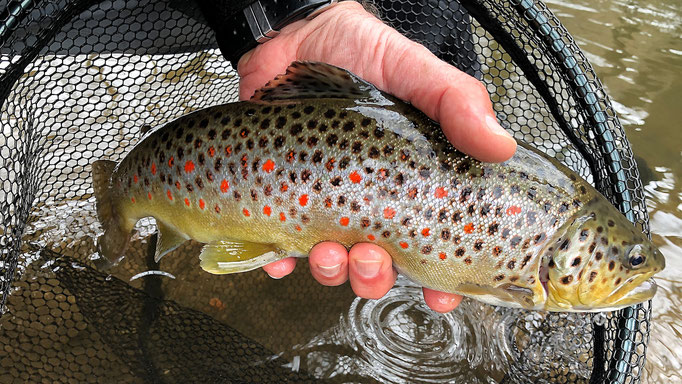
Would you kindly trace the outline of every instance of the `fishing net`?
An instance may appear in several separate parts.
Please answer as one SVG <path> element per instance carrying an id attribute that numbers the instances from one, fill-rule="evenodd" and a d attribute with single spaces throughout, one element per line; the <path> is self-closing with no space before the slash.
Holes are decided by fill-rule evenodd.
<path id="1" fill-rule="evenodd" d="M 94 239 L 101 230 L 95 218 L 89 165 L 100 157 L 118 161 L 139 140 L 141 127 L 160 125 L 196 109 L 237 100 L 237 74 L 216 48 L 214 35 L 194 3 L 182 1 L 0 0 L 0 298 L 0 382 L 347 382 L 406 381 L 636 383 L 641 379 L 649 334 L 650 302 L 608 314 L 547 314 L 491 307 L 466 299 L 458 311 L 440 317 L 424 308 L 416 287 L 403 280 L 381 301 L 356 299 L 348 287 L 321 287 L 301 267 L 288 279 L 274 281 L 258 271 L 232 276 L 209 276 L 198 268 L 198 244 L 188 243 L 156 265 L 148 246 L 155 227 L 151 220 L 141 221 L 126 258 L 115 266 L 107 265 L 95 255 Z M 517 139 L 526 141 L 574 169 L 593 184 L 636 225 L 648 232 L 648 221 L 640 181 L 631 150 L 606 93 L 578 46 L 542 2 L 529 0 L 472 0 L 464 1 L 400 0 L 375 2 L 383 20 L 485 83 L 500 121 Z M 162 271 L 140 278 L 138 272 Z"/>

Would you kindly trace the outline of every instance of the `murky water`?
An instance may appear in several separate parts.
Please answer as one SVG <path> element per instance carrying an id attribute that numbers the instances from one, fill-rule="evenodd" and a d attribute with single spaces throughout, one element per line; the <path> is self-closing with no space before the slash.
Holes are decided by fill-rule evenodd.
<path id="1" fill-rule="evenodd" d="M 659 290 L 653 301 L 652 327 L 643 382 L 660 383 L 682 383 L 682 278 L 680 272 L 682 268 L 682 126 L 680 115 L 682 108 L 682 3 L 678 0 L 654 0 L 638 1 L 616 0 L 573 0 L 569 1 L 549 0 L 548 4 L 584 50 L 614 102 L 634 151 L 640 162 L 640 168 L 646 191 L 653 239 L 666 257 L 667 267 L 658 277 Z"/>
<path id="2" fill-rule="evenodd" d="M 546 318 L 540 313 L 491 307 L 466 299 L 457 311 L 440 316 L 424 306 L 419 288 L 402 279 L 386 297 L 375 302 L 356 298 L 348 287 L 322 287 L 311 278 L 303 262 L 292 276 L 278 281 L 267 278 L 261 271 L 231 276 L 210 276 L 198 268 L 199 244 L 189 243 L 156 265 L 149 258 L 146 240 L 152 233 L 149 221 L 134 241 L 126 260 L 105 272 L 88 269 L 94 253 L 93 240 L 100 228 L 93 215 L 93 200 L 69 195 L 58 205 L 35 207 L 36 218 L 27 229 L 26 247 L 20 270 L 23 274 L 7 304 L 11 313 L 0 321 L 0 368 L 10 372 L 35 372 L 41 376 L 80 381 L 140 382 L 156 375 L 168 382 L 198 381 L 202 376 L 231 377 L 230 364 L 256 365 L 272 382 L 294 373 L 293 382 L 311 376 L 341 382 L 458 382 L 477 383 L 554 381 L 554 377 L 589 378 L 587 365 L 592 325 L 590 317 L 578 314 Z M 611 96 L 642 166 L 655 240 L 667 257 L 668 266 L 659 279 L 660 290 L 654 301 L 653 320 L 644 383 L 682 383 L 682 323 L 679 310 L 682 299 L 682 279 L 676 273 L 682 265 L 682 137 L 676 113 L 682 105 L 682 8 L 678 0 L 630 1 L 551 0 L 549 4 L 585 50 Z M 56 260 L 33 250 L 46 245 L 64 251 L 66 257 Z M 176 344 L 188 338 L 193 347 L 185 350 Z M 164 272 L 138 277 L 140 272 L 149 270 Z M 0 383 L 9 376 L 0 374 Z"/>

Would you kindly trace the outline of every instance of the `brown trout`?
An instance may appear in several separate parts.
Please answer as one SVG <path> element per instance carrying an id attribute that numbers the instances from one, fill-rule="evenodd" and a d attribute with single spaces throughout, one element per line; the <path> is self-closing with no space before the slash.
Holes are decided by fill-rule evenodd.
<path id="1" fill-rule="evenodd" d="M 200 255 L 202 269 L 216 274 L 248 271 L 288 256 L 305 256 L 315 244 L 329 239 L 350 246 L 361 241 L 383 246 L 391 255 L 397 271 L 427 288 L 465 295 L 491 304 L 549 311 L 592 311 L 618 308 L 651 299 L 657 289 L 651 277 L 665 266 L 663 255 L 595 189 L 567 167 L 528 146 L 521 144 L 511 160 L 498 164 L 480 162 L 458 151 L 447 141 L 438 124 L 413 107 L 389 95 L 340 68 L 318 63 L 296 63 L 258 92 L 251 101 L 225 104 L 196 111 L 147 133 L 119 164 L 101 159 L 92 165 L 98 217 L 105 231 L 98 241 L 100 252 L 111 261 L 122 256 L 137 220 L 153 215 L 159 229 L 156 260 L 190 239 L 206 244 Z"/>

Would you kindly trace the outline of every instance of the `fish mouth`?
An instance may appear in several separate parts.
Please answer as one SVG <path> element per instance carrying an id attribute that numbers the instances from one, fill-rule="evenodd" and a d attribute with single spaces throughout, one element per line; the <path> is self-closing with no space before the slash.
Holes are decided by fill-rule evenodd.
<path id="1" fill-rule="evenodd" d="M 629 280 L 607 298 L 605 302 L 609 302 L 609 298 L 616 297 L 617 299 L 611 304 L 616 304 L 623 303 L 624 306 L 646 301 L 654 296 L 658 288 L 654 278 L 648 278 L 623 296 L 619 296 L 620 291 L 626 288 L 632 280 Z"/>

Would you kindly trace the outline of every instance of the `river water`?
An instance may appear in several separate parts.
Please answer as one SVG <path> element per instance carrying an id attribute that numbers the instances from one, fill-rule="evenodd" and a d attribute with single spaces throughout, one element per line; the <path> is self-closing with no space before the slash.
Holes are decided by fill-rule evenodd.
<path id="1" fill-rule="evenodd" d="M 679 114 L 682 108 L 682 3 L 678 0 L 656 0 L 634 1 L 620 0 L 572 1 L 549 0 L 548 5 L 572 34 L 591 62 L 613 101 L 639 163 L 647 198 L 653 240 L 666 257 L 667 267 L 657 278 L 659 289 L 653 301 L 651 336 L 643 382 L 658 383 L 682 383 L 682 317 L 680 309 L 682 305 L 682 243 L 682 129 Z"/>

